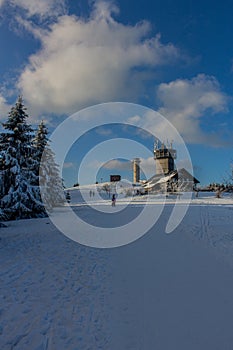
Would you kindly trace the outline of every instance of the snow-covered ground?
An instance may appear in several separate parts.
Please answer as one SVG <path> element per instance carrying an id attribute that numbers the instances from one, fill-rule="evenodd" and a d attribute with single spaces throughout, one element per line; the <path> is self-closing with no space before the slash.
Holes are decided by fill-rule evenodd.
<path id="1" fill-rule="evenodd" d="M 175 231 L 167 236 L 164 232 L 167 220 L 176 199 L 170 196 L 156 225 L 143 237 L 131 244 L 113 249 L 96 249 L 82 246 L 61 234 L 48 218 L 8 222 L 6 228 L 0 228 L 0 350 L 7 350 L 64 350 L 97 350 L 166 350 L 170 349 L 189 350 L 229 350 L 233 348 L 233 202 L 231 195 L 225 195 L 218 200 L 213 194 L 199 193 L 199 197 L 193 199 L 185 218 Z M 71 204 L 76 212 L 97 225 L 101 224 L 104 215 L 107 227 L 115 214 L 111 212 L 104 214 L 92 210 L 81 198 L 78 189 L 71 190 Z M 128 215 L 133 217 L 147 197 L 136 196 L 132 199 L 119 196 L 117 200 L 117 206 L 129 203 Z M 86 194 L 94 204 L 104 205 L 96 196 L 89 196 L 90 188 L 86 188 Z M 151 205 L 160 205 L 160 196 L 150 196 L 149 201 Z M 110 200 L 106 194 L 106 206 L 110 206 Z M 185 203 L 181 195 L 179 201 Z"/>

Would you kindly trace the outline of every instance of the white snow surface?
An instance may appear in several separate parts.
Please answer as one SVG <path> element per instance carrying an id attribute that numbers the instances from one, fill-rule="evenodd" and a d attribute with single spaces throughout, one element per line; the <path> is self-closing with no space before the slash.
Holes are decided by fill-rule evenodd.
<path id="1" fill-rule="evenodd" d="M 185 218 L 173 234 L 165 235 L 165 226 L 176 197 L 169 196 L 160 219 L 148 233 L 134 243 L 119 248 L 109 249 L 95 249 L 83 246 L 68 239 L 55 228 L 49 218 L 24 220 L 7 222 L 7 228 L 0 228 L 0 350 L 95 350 L 99 349 L 108 350 L 229 350 L 233 348 L 233 198 L 225 193 L 222 198 L 215 198 L 215 194 L 199 193 L 199 197 L 193 199 Z M 81 198 L 79 188 L 70 189 L 72 208 L 97 225 L 101 224 L 101 214 L 95 213 Z M 136 196 L 132 198 L 125 198 L 119 195 L 116 208 L 122 204 L 129 204 L 128 212 L 133 214 L 146 201 L 146 196 Z M 160 205 L 161 197 L 150 195 L 149 199 L 150 205 Z M 110 212 L 104 215 L 110 228 L 114 213 Z M 94 196 L 90 200 L 103 207 L 103 203 Z M 106 194 L 106 206 L 110 206 L 110 200 Z M 181 195 L 179 200 L 181 204 L 185 202 Z M 88 186 L 86 192 L 94 187 Z"/>

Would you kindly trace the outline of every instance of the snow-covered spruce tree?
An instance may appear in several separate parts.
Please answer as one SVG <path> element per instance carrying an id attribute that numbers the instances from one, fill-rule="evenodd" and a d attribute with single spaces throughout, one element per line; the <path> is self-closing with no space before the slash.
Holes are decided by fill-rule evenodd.
<path id="1" fill-rule="evenodd" d="M 0 143 L 1 171 L 2 180 L 0 205 L 3 212 L 7 215 L 8 219 L 16 219 L 38 217 L 45 216 L 45 210 L 40 198 L 38 182 L 38 162 L 34 156 L 34 152 L 35 152 L 32 141 L 34 136 L 33 130 L 30 125 L 27 124 L 26 120 L 28 116 L 23 103 L 21 95 L 17 101 L 15 106 L 10 111 L 7 121 L 3 125 L 4 130 L 0 135 Z"/>
<path id="2" fill-rule="evenodd" d="M 55 156 L 49 144 L 48 131 L 43 121 L 39 125 L 34 142 L 34 146 L 36 151 L 36 158 L 40 164 L 39 177 L 39 181 L 42 199 L 47 209 L 50 210 L 54 207 L 62 205 L 65 201 L 64 193 L 64 189 L 61 177 L 60 178 L 59 170 L 58 166 L 55 161 Z"/>
<path id="3" fill-rule="evenodd" d="M 8 181 L 7 174 L 4 164 L 4 160 L 3 155 L 2 157 L 0 153 L 0 202 L 1 200 L 1 199 L 4 195 L 6 192 L 5 186 L 7 185 L 7 179 Z M 8 217 L 7 216 L 1 208 L 0 206 L 0 221 L 3 221 L 7 220 Z M 0 222 L 0 227 L 1 227 L 5 226 Z"/>

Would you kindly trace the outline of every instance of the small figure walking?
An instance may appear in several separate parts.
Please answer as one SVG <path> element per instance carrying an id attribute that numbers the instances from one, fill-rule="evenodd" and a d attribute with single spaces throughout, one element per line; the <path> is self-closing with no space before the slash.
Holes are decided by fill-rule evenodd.
<path id="1" fill-rule="evenodd" d="M 116 202 L 116 197 L 114 193 L 112 196 L 112 206 L 116 207 L 115 206 Z"/>
<path id="2" fill-rule="evenodd" d="M 66 194 L 66 199 L 68 203 L 70 203 L 71 197 L 69 191 L 67 191 Z"/>

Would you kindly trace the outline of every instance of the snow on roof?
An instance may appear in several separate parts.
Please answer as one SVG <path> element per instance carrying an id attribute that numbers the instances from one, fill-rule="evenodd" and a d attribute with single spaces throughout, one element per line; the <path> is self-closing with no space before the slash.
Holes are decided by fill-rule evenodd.
<path id="1" fill-rule="evenodd" d="M 177 174 L 173 173 L 167 176 L 163 176 L 165 177 L 160 178 L 160 180 L 156 182 L 156 184 L 165 183 L 170 180 L 170 179 L 176 175 Z"/>

